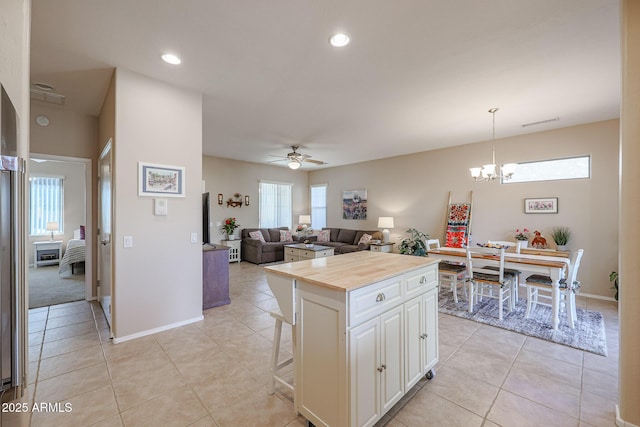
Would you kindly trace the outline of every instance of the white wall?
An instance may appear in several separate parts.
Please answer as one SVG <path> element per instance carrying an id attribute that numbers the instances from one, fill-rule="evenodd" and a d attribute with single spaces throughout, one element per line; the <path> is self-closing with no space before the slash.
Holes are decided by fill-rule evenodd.
<path id="1" fill-rule="evenodd" d="M 293 228 L 297 225 L 298 215 L 309 213 L 309 190 L 307 182 L 307 174 L 305 170 L 292 170 L 287 167 L 281 167 L 226 159 L 208 156 L 204 156 L 202 160 L 203 164 L 203 180 L 205 180 L 205 191 L 211 193 L 210 218 L 212 223 L 210 230 L 212 242 L 219 242 L 223 237 L 216 223 L 220 222 L 229 217 L 235 217 L 242 228 L 252 228 L 258 226 L 259 199 L 258 190 L 260 180 L 287 183 L 293 184 L 292 192 L 293 202 Z M 236 193 L 240 193 L 244 199 L 244 195 L 250 195 L 250 205 L 239 207 L 227 207 L 226 201 Z M 218 193 L 223 194 L 223 205 L 218 205 L 217 198 Z"/>
<path id="2" fill-rule="evenodd" d="M 0 82 L 4 87 L 13 103 L 19 117 L 18 156 L 26 159 L 29 155 L 29 70 L 30 20 L 31 2 L 27 0 L 7 0 L 2 2 L 0 18 Z M 28 359 L 27 345 L 28 339 L 28 331 L 25 325 L 28 323 L 28 292 L 26 279 L 28 266 L 24 244 L 20 249 L 21 254 L 16 265 L 20 298 L 23 302 L 19 308 L 18 318 L 20 322 L 18 344 L 21 357 L 19 361 L 20 369 L 27 373 Z M 0 425 L 8 424 L 23 425 L 28 424 L 28 414 L 19 414 L 0 411 Z M 26 229 L 20 229 L 18 237 L 19 244 L 26 242 Z M 27 205 L 25 201 L 22 206 L 24 215 L 22 220 L 26 221 Z M 9 393 L 5 397 L 10 399 Z M 23 389 L 28 386 L 23 384 Z"/>
<path id="3" fill-rule="evenodd" d="M 200 237 L 201 230 L 202 144 L 202 102 L 200 94 L 180 89 L 123 69 L 117 69 L 115 80 L 115 129 L 113 179 L 115 202 L 113 245 L 114 256 L 113 331 L 116 340 L 122 340 L 199 319 L 202 315 L 202 257 Z M 185 167 L 186 198 L 168 198 L 168 216 L 153 216 L 153 198 L 138 196 L 138 164 L 144 162 Z M 123 237 L 133 236 L 133 248 L 123 248 Z M 197 243 L 190 243 L 190 235 L 194 231 L 198 236 Z"/>
<path id="4" fill-rule="evenodd" d="M 533 183 L 507 184 L 474 182 L 470 177 L 468 167 L 488 162 L 491 158 L 491 141 L 309 172 L 309 185 L 328 183 L 328 222 L 330 226 L 358 229 L 376 228 L 378 216 L 394 216 L 396 228 L 392 230 L 391 240 L 399 243 L 410 226 L 443 240 L 448 198 L 451 191 L 453 202 L 469 201 L 469 192 L 473 191 L 473 210 L 472 233 L 474 243 L 489 240 L 513 240 L 514 229 L 526 227 L 532 230 L 541 230 L 546 237 L 554 226 L 563 225 L 569 226 L 575 235 L 569 243 L 569 249 L 585 248 L 580 277 L 583 292 L 608 297 L 613 295 L 608 278 L 609 273 L 617 268 L 618 199 L 617 194 L 619 124 L 618 119 L 586 125 L 495 140 L 497 162 L 520 162 L 588 154 L 592 156 L 592 179 Z M 342 190 L 368 189 L 368 217 L 366 221 L 342 220 L 341 203 Z M 524 214 L 523 199 L 530 197 L 559 197 L 559 214 Z"/>

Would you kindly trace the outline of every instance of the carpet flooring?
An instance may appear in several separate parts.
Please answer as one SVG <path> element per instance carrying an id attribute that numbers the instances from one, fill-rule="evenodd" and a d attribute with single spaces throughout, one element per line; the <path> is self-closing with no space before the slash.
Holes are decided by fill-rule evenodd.
<path id="1" fill-rule="evenodd" d="M 57 265 L 43 266 L 36 269 L 32 268 L 29 269 L 29 308 L 34 308 L 59 304 L 81 300 L 85 300 L 85 276 L 82 270 L 78 273 L 72 275 L 70 271 L 59 275 Z"/>
<path id="2" fill-rule="evenodd" d="M 520 333 L 594 353 L 600 355 L 607 356 L 607 349 L 604 320 L 602 313 L 577 308 L 576 329 L 569 328 L 565 310 L 561 310 L 559 315 L 560 321 L 558 330 L 554 331 L 551 326 L 551 308 L 538 305 L 532 312 L 530 318 L 525 318 L 527 300 L 521 297 L 512 313 L 505 309 L 502 322 L 498 317 L 498 300 L 486 298 L 474 306 L 474 313 L 469 313 L 467 300 L 459 295 L 459 303 L 455 303 L 450 289 L 446 287 L 439 290 L 439 312 L 448 314 Z"/>

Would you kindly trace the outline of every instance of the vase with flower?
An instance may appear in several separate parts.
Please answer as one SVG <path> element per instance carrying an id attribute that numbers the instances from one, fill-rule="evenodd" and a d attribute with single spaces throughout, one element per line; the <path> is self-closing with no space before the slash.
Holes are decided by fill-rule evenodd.
<path id="1" fill-rule="evenodd" d="M 236 229 L 240 227 L 240 223 L 239 225 L 235 217 L 232 217 L 225 219 L 221 228 L 221 231 L 225 232 L 228 240 L 233 240 L 235 239 L 235 235 L 233 234 L 235 230 Z"/>
<path id="2" fill-rule="evenodd" d="M 528 228 L 523 228 L 522 230 L 518 229 L 516 229 L 515 236 L 516 241 L 520 243 L 520 247 L 522 248 L 526 248 L 528 246 L 528 242 L 530 230 L 526 229 Z"/>

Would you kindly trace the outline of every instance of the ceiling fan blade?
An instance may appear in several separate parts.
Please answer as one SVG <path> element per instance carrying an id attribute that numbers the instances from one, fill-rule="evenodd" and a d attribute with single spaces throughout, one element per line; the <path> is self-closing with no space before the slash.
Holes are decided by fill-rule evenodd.
<path id="1" fill-rule="evenodd" d="M 312 163 L 322 165 L 327 164 L 326 162 L 318 160 L 314 160 L 310 159 L 306 158 L 308 159 L 303 159 L 301 160 L 308 163 Z"/>

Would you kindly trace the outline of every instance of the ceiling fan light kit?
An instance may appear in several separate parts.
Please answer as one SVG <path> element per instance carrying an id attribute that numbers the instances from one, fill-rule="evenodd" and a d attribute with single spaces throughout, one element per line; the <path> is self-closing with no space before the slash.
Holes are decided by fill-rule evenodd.
<path id="1" fill-rule="evenodd" d="M 496 161 L 495 158 L 495 145 L 492 149 L 492 163 L 483 165 L 482 167 L 471 167 L 469 170 L 474 181 L 492 181 L 498 179 L 509 180 L 515 172 L 517 168 L 517 163 L 509 163 L 505 164 L 500 167 L 500 174 L 498 174 Z M 495 114 L 500 108 L 492 108 L 487 111 L 492 114 L 493 128 L 492 141 L 495 141 Z"/>

